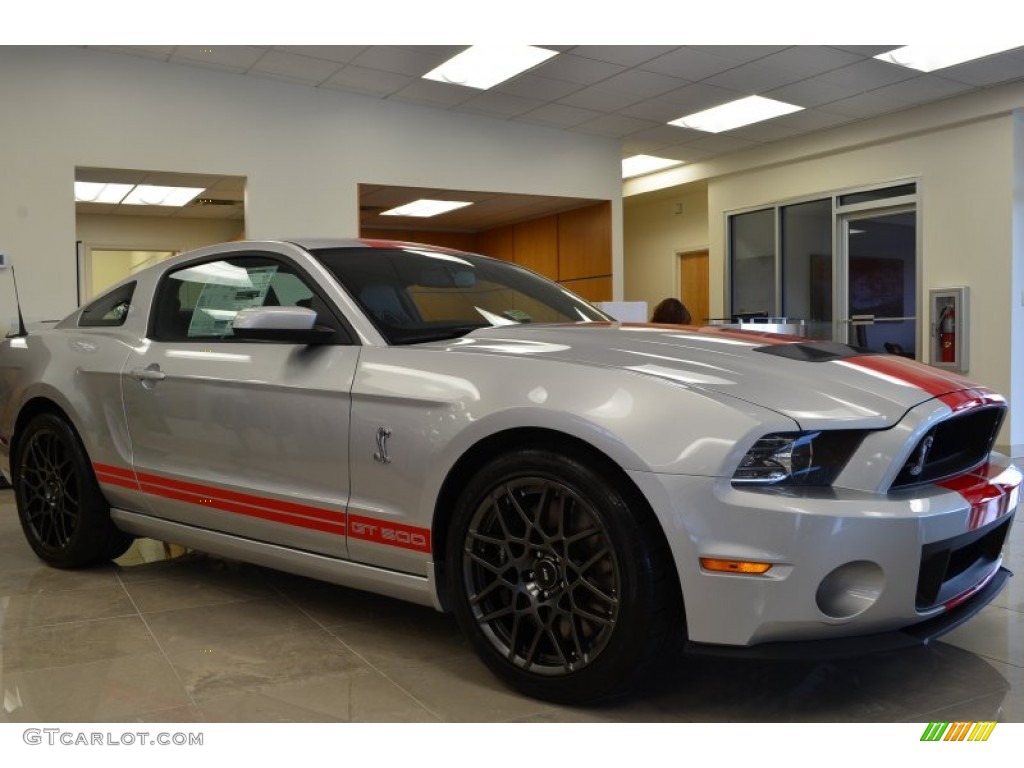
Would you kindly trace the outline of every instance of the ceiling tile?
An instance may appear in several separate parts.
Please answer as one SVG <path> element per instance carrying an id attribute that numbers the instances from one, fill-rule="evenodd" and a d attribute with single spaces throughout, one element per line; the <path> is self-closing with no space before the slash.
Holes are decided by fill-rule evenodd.
<path id="1" fill-rule="evenodd" d="M 306 46 L 275 46 L 273 50 L 282 51 L 339 63 L 349 63 L 370 47 L 365 45 L 351 46 L 318 46 L 314 45 Z"/>
<path id="2" fill-rule="evenodd" d="M 535 98 L 547 101 L 555 101 L 581 89 L 580 84 L 529 74 L 524 74 L 495 86 L 492 90 L 496 92 L 507 93 L 528 98 Z"/>
<path id="3" fill-rule="evenodd" d="M 947 68 L 933 73 L 948 79 L 978 87 L 992 85 L 1003 82 L 1024 77 L 1024 58 L 1020 58 L 1013 55 L 1001 54 Z"/>
<path id="4" fill-rule="evenodd" d="M 649 128 L 657 127 L 657 123 L 619 115 L 604 115 L 576 126 L 576 129 L 588 133 L 618 138 Z"/>
<path id="5" fill-rule="evenodd" d="M 805 132 L 827 128 L 849 121 L 850 117 L 821 110 L 811 109 L 806 109 L 801 111 L 782 116 L 776 119 L 779 124 L 788 126 L 800 132 Z"/>
<path id="6" fill-rule="evenodd" d="M 805 107 L 814 107 L 856 95 L 860 90 L 851 86 L 833 82 L 822 76 L 818 76 L 767 91 L 760 95 Z"/>
<path id="7" fill-rule="evenodd" d="M 388 96 L 394 93 L 410 82 L 410 78 L 406 76 L 352 65 L 348 65 L 321 85 L 323 87 L 382 97 Z"/>
<path id="8" fill-rule="evenodd" d="M 703 150 L 713 153 L 723 153 L 743 150 L 757 145 L 758 143 L 723 134 L 707 134 L 703 137 L 687 143 L 687 145 L 696 149 Z"/>
<path id="9" fill-rule="evenodd" d="M 782 51 L 765 57 L 757 62 L 758 65 L 776 67 L 793 72 L 805 78 L 815 76 L 825 72 L 855 63 L 863 59 L 860 55 L 827 46 L 794 46 Z"/>
<path id="10" fill-rule="evenodd" d="M 873 59 L 866 60 L 823 74 L 821 78 L 834 83 L 863 92 L 913 78 L 921 74 L 917 71 Z"/>
<path id="11" fill-rule="evenodd" d="M 752 63 L 745 64 L 704 80 L 708 84 L 739 91 L 747 95 L 758 94 L 806 79 L 805 75 L 787 68 L 770 65 L 760 61 Z"/>
<path id="12" fill-rule="evenodd" d="M 736 129 L 729 132 L 729 136 L 745 140 L 765 143 L 792 137 L 800 132 L 791 126 L 781 123 L 776 118 Z"/>
<path id="13" fill-rule="evenodd" d="M 561 54 L 550 59 L 533 69 L 531 73 L 540 76 L 563 80 L 586 86 L 597 83 L 623 71 L 627 68 L 621 65 L 597 61 L 569 54 Z"/>
<path id="14" fill-rule="evenodd" d="M 689 129 L 667 125 L 660 125 L 642 130 L 630 135 L 631 140 L 656 142 L 666 146 L 686 144 L 707 134 Z"/>
<path id="15" fill-rule="evenodd" d="M 397 91 L 389 98 L 403 102 L 445 109 L 453 107 L 472 99 L 481 93 L 480 90 L 452 84 L 420 79 L 405 79 L 406 85 Z"/>
<path id="16" fill-rule="evenodd" d="M 965 92 L 971 88 L 966 84 L 957 82 L 932 74 L 927 74 L 919 77 L 872 91 L 872 95 L 906 106 L 910 106 L 932 101 L 938 101 Z"/>
<path id="17" fill-rule="evenodd" d="M 733 58 L 695 47 L 683 47 L 645 63 L 640 68 L 646 70 L 694 81 L 700 81 L 739 66 L 740 62 Z"/>
<path id="18" fill-rule="evenodd" d="M 427 46 L 420 49 L 395 46 L 372 46 L 352 60 L 353 65 L 420 78 L 451 57 L 440 46 L 436 51 Z"/>
<path id="19" fill-rule="evenodd" d="M 701 82 L 683 88 L 661 97 L 667 99 L 671 98 L 678 104 L 678 112 L 669 119 L 674 120 L 684 116 L 729 102 L 750 94 L 734 90 L 711 85 Z"/>
<path id="20" fill-rule="evenodd" d="M 760 46 L 691 46 L 696 50 L 720 55 L 742 63 L 752 62 L 786 49 L 792 46 Z"/>
<path id="21" fill-rule="evenodd" d="M 339 63 L 278 50 L 270 50 L 249 71 L 253 74 L 268 76 L 304 84 L 317 85 L 328 79 L 345 65 Z"/>
<path id="22" fill-rule="evenodd" d="M 617 45 L 597 46 L 586 45 L 573 47 L 572 53 L 585 58 L 630 67 L 635 67 L 674 50 L 677 46 L 639 46 Z"/>
<path id="23" fill-rule="evenodd" d="M 559 103 L 589 109 L 600 112 L 614 112 L 632 104 L 639 100 L 635 94 L 627 90 L 614 89 L 607 87 L 603 84 L 586 87 L 559 100 Z"/>
<path id="24" fill-rule="evenodd" d="M 123 53 L 157 59 L 163 61 L 168 61 L 175 50 L 176 46 L 87 46 L 87 48 L 106 51 Z"/>
<path id="25" fill-rule="evenodd" d="M 511 118 L 537 108 L 545 103 L 540 100 L 523 98 L 509 94 L 486 91 L 465 101 L 458 105 L 457 111 L 477 114 L 481 114 L 505 118 Z"/>
<path id="26" fill-rule="evenodd" d="M 869 58 L 895 49 L 902 46 L 898 45 L 855 45 L 851 46 L 847 45 L 839 45 L 837 46 L 830 46 L 835 48 L 857 54 Z"/>
<path id="27" fill-rule="evenodd" d="M 663 123 L 667 123 L 682 116 L 684 108 L 681 100 L 676 98 L 671 93 L 664 96 L 639 102 L 619 110 L 620 114 L 641 119 Z"/>
<path id="28" fill-rule="evenodd" d="M 244 72 L 254 65 L 267 49 L 251 46 L 178 46 L 170 58 L 171 62 L 203 66 L 236 72 Z"/>
<path id="29" fill-rule="evenodd" d="M 648 71 L 632 69 L 609 78 L 601 83 L 599 87 L 604 87 L 630 93 L 634 95 L 633 103 L 643 99 L 656 97 L 692 84 L 689 80 Z"/>
<path id="30" fill-rule="evenodd" d="M 562 104 L 555 103 L 542 106 L 523 115 L 520 120 L 526 122 L 560 128 L 570 128 L 601 115 L 594 111 Z"/>
<path id="31" fill-rule="evenodd" d="M 828 112 L 855 118 L 865 118 L 906 108 L 904 104 L 897 100 L 878 95 L 874 92 L 863 93 L 853 97 L 833 102 L 827 105 Z"/>

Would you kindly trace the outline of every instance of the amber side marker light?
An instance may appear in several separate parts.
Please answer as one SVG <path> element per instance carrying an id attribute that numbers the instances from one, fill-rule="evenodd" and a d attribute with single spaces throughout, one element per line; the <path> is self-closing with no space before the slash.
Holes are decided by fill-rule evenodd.
<path id="1" fill-rule="evenodd" d="M 736 573 L 757 575 L 766 573 L 772 566 L 772 563 L 755 562 L 708 558 L 701 558 L 700 561 L 701 566 L 704 570 L 716 572 Z"/>

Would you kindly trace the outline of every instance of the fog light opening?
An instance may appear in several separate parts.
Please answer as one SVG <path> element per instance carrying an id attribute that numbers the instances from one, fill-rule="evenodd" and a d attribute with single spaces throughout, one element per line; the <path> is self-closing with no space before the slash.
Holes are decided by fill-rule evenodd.
<path id="1" fill-rule="evenodd" d="M 842 565 L 831 572 L 821 581 L 816 594 L 816 602 L 820 612 L 833 619 L 851 619 L 863 613 L 876 603 L 885 588 L 885 579 L 883 570 L 877 563 L 866 561 L 856 561 Z"/>

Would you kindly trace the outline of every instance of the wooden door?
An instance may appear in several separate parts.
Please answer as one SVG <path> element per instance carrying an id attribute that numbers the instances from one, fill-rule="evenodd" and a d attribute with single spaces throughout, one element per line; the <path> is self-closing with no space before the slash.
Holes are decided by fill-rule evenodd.
<path id="1" fill-rule="evenodd" d="M 709 251 L 704 251 L 680 254 L 680 298 L 691 314 L 692 323 L 696 325 L 706 325 L 709 317 Z"/>

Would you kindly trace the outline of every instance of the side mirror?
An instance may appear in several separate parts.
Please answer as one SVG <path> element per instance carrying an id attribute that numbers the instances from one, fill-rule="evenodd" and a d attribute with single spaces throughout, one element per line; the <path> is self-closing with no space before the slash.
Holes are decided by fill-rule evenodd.
<path id="1" fill-rule="evenodd" d="M 243 309 L 238 312 L 232 322 L 233 336 L 240 339 L 270 341 L 282 343 L 309 344 L 326 343 L 334 337 L 334 329 L 316 325 L 317 313 L 311 309 L 295 306 L 270 306 Z"/>

